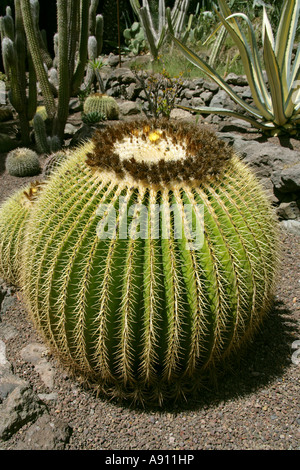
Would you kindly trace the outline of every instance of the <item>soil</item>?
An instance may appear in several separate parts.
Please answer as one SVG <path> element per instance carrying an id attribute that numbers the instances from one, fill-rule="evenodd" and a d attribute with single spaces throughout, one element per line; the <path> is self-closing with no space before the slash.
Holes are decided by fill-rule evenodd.
<path id="1" fill-rule="evenodd" d="M 300 450 L 300 405 L 299 380 L 300 364 L 293 359 L 298 355 L 292 344 L 300 339 L 300 237 L 283 231 L 282 236 L 282 264 L 278 279 L 274 307 L 244 355 L 222 376 L 217 388 L 203 390 L 202 394 L 182 404 L 160 409 L 131 407 L 126 404 L 107 400 L 97 396 L 73 377 L 50 355 L 48 359 L 55 370 L 55 380 L 51 391 L 46 387 L 32 365 L 22 359 L 19 351 L 28 344 L 42 341 L 35 331 L 27 315 L 21 296 L 17 291 L 18 301 L 2 317 L 2 325 L 13 327 L 18 331 L 17 335 L 6 341 L 7 360 L 12 364 L 14 373 L 27 381 L 37 393 L 55 393 L 56 399 L 46 403 L 51 416 L 60 418 L 73 429 L 65 450 L 221 450 Z M 10 176 L 4 170 L 4 155 L 0 156 L 0 202 L 22 185 L 37 178 L 18 178 Z M 1 444 L 3 450 L 14 450 L 26 432 L 26 425 L 8 441 Z M 278 144 L 291 146 L 298 150 L 300 142 L 294 138 L 284 143 L 273 137 Z"/>

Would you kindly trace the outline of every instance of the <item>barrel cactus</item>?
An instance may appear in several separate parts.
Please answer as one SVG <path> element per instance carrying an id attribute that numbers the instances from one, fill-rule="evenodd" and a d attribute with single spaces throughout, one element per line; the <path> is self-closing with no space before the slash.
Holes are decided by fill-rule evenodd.
<path id="1" fill-rule="evenodd" d="M 43 171 L 43 175 L 46 177 L 50 177 L 53 172 L 54 171 L 59 167 L 62 162 L 64 162 L 68 155 L 68 151 L 61 150 L 51 154 L 47 158 L 44 165 Z"/>
<path id="2" fill-rule="evenodd" d="M 41 170 L 39 159 L 37 153 L 27 148 L 18 148 L 11 151 L 7 156 L 5 165 L 8 173 L 13 176 L 21 177 L 30 176 L 34 176 L 39 174 Z"/>
<path id="3" fill-rule="evenodd" d="M 30 215 L 22 262 L 22 282 L 29 311 L 36 326 L 66 366 L 99 388 L 101 392 L 138 400 L 150 400 L 150 396 L 160 403 L 165 399 L 178 397 L 188 389 L 198 390 L 204 377 L 250 341 L 271 305 L 276 271 L 278 242 L 277 225 L 273 212 L 258 182 L 247 167 L 235 156 L 231 148 L 206 129 L 194 125 L 162 120 L 117 123 L 96 132 L 92 141 L 75 150 L 48 181 Z"/>
<path id="4" fill-rule="evenodd" d="M 31 208 L 33 204 L 36 200 L 43 183 L 36 182 L 27 185 L 16 191 L 1 204 L 0 209 L 0 275 L 5 281 L 15 285 L 19 285 L 20 277 L 20 267 L 21 253 L 23 245 L 26 225 Z"/>
<path id="5" fill-rule="evenodd" d="M 84 115 L 88 115 L 96 112 L 105 117 L 109 120 L 113 120 L 118 119 L 119 115 L 119 108 L 118 104 L 114 98 L 100 93 L 95 93 L 87 97 L 84 103 L 83 110 Z"/>

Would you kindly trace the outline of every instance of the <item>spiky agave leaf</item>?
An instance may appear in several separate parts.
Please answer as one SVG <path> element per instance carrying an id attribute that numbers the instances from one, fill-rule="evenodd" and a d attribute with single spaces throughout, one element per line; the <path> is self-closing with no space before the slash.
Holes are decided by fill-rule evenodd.
<path id="1" fill-rule="evenodd" d="M 240 13 L 232 13 L 225 0 L 218 0 L 219 10 L 214 8 L 217 15 L 238 48 L 251 91 L 254 104 L 249 104 L 237 95 L 218 73 L 212 67 L 175 37 L 172 25 L 170 10 L 166 11 L 172 38 L 185 57 L 197 67 L 203 71 L 223 89 L 227 92 L 232 99 L 243 108 L 246 114 L 220 108 L 192 108 L 182 107 L 204 114 L 212 114 L 229 115 L 250 122 L 253 127 L 275 134 L 284 132 L 291 133 L 296 133 L 299 119 L 299 102 L 300 46 L 294 60 L 292 60 L 293 47 L 300 10 L 300 0 L 284 0 L 281 15 L 276 37 L 275 38 L 264 6 L 263 13 L 262 35 L 263 41 L 263 65 L 262 62 L 253 27 L 247 15 Z M 244 21 L 248 33 L 247 37 L 238 21 Z M 267 74 L 268 86 L 265 80 L 263 74 L 264 68 Z"/>
<path id="2" fill-rule="evenodd" d="M 22 281 L 29 310 L 37 327 L 65 364 L 111 395 L 148 399 L 151 395 L 160 401 L 175 393 L 179 396 L 197 384 L 201 378 L 249 340 L 268 311 L 272 298 L 277 260 L 278 237 L 273 212 L 259 184 L 250 171 L 233 153 L 232 149 L 205 128 L 163 120 L 153 121 L 141 120 L 107 126 L 105 130 L 99 130 L 92 141 L 77 149 L 50 178 L 31 214 L 27 227 L 22 262 Z"/>

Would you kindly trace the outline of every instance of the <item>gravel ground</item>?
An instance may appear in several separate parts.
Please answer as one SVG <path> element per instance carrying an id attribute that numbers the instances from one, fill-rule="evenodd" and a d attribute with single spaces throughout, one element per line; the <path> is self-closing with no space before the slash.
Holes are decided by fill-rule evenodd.
<path id="1" fill-rule="evenodd" d="M 85 389 L 60 366 L 53 357 L 47 357 L 55 371 L 54 384 L 51 390 L 45 386 L 34 367 L 22 359 L 20 352 L 28 343 L 41 342 L 28 319 L 20 295 L 18 302 L 2 316 L 1 328 L 14 327 L 19 334 L 6 342 L 7 359 L 13 364 L 14 373 L 27 381 L 37 393 L 55 393 L 56 399 L 48 403 L 49 412 L 51 416 L 60 418 L 72 428 L 72 434 L 65 450 L 163 450 L 168 451 L 183 450 L 300 450 L 300 408 L 299 377 L 300 365 L 292 362 L 292 343 L 300 338 L 300 267 L 299 238 L 291 234 L 283 233 L 283 261 L 279 276 L 274 307 L 259 333 L 239 362 L 234 363 L 232 369 L 222 376 L 217 389 L 205 389 L 199 397 L 189 400 L 184 404 L 164 409 L 133 408 L 97 397 L 93 392 Z M 23 179 L 11 177 L 0 169 L 0 202 L 16 188 L 35 178 Z M 2 450 L 14 450 L 24 435 L 26 427 L 2 444 Z"/>

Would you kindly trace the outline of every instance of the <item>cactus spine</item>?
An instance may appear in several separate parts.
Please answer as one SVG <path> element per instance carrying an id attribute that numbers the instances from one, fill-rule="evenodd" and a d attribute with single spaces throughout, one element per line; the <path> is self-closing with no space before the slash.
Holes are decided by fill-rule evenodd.
<path id="1" fill-rule="evenodd" d="M 18 190 L 0 205 L 0 275 L 5 281 L 19 286 L 20 278 L 20 267 L 21 253 L 24 241 L 25 229 L 31 207 L 37 196 L 41 186 L 37 183 L 32 183 Z"/>
<path id="2" fill-rule="evenodd" d="M 13 176 L 21 177 L 30 176 L 34 176 L 40 173 L 41 168 L 38 156 L 35 152 L 27 148 L 18 148 L 13 150 L 7 155 L 6 162 L 6 169 L 9 174 Z"/>
<path id="3" fill-rule="evenodd" d="M 43 170 L 43 175 L 48 178 L 56 169 L 56 168 L 60 166 L 62 162 L 66 159 L 68 155 L 68 151 L 57 151 L 59 152 L 55 152 L 48 156 L 48 157 L 45 162 Z"/>
<path id="4" fill-rule="evenodd" d="M 21 4 L 23 21 L 27 39 L 38 80 L 40 84 L 49 119 L 53 121 L 52 136 L 59 138 L 62 144 L 64 135 L 64 131 L 68 114 L 70 95 L 76 95 L 83 80 L 87 58 L 87 50 L 90 0 L 73 0 L 67 1 L 57 0 L 58 25 L 57 44 L 56 51 L 58 55 L 55 62 L 58 67 L 58 105 L 54 100 L 56 92 L 53 88 L 53 82 L 49 81 L 48 73 L 45 69 L 38 36 L 36 30 L 30 5 L 30 0 L 20 0 Z M 76 51 L 78 41 L 79 43 L 78 60 L 76 58 Z"/>
<path id="5" fill-rule="evenodd" d="M 28 45 L 31 55 L 36 73 L 42 92 L 47 113 L 50 119 L 54 117 L 56 111 L 56 107 L 53 94 L 48 80 L 48 76 L 44 66 L 43 57 L 42 59 L 40 44 L 37 35 L 32 12 L 30 0 L 20 0 L 21 9 L 23 22 L 27 40 Z"/>
<path id="6" fill-rule="evenodd" d="M 29 123 L 33 116 L 37 101 L 36 76 L 34 68 L 32 66 L 32 62 L 30 54 L 27 50 L 26 39 L 22 19 L 20 5 L 20 0 L 15 0 L 15 24 L 12 17 L 10 9 L 7 9 L 7 15 L 1 19 L 2 53 L 5 70 L 11 84 L 10 99 L 12 105 L 18 113 L 20 124 L 21 137 L 23 145 L 27 146 L 30 142 L 30 127 Z M 29 69 L 29 93 L 27 98 L 26 94 L 27 84 L 25 62 L 28 57 Z"/>
<path id="7" fill-rule="evenodd" d="M 203 128 L 163 121 L 116 123 L 96 133 L 93 141 L 76 150 L 50 178 L 30 216 L 22 260 L 22 283 L 29 310 L 37 327 L 64 363 L 99 387 L 100 391 L 139 400 L 148 400 L 150 395 L 159 401 L 184 392 L 186 384 L 191 389 L 199 387 L 207 371 L 213 369 L 252 337 L 271 305 L 277 261 L 277 232 L 275 218 L 267 200 L 256 179 L 227 146 Z M 191 220 L 185 210 L 186 204 L 192 208 L 192 223 L 201 223 L 205 234 L 197 247 L 189 247 L 193 237 Z M 183 222 L 182 236 L 176 236 L 175 212 Z M 158 213 L 158 225 L 152 223 L 156 204 L 161 208 Z M 204 209 L 198 213 L 198 206 Z"/>
<path id="8" fill-rule="evenodd" d="M 104 94 L 96 93 L 87 98 L 84 103 L 83 111 L 85 116 L 90 115 L 94 113 L 100 113 L 98 114 L 107 118 L 105 119 L 111 120 L 118 119 L 119 115 L 119 107 L 116 101 L 113 97 Z"/>

